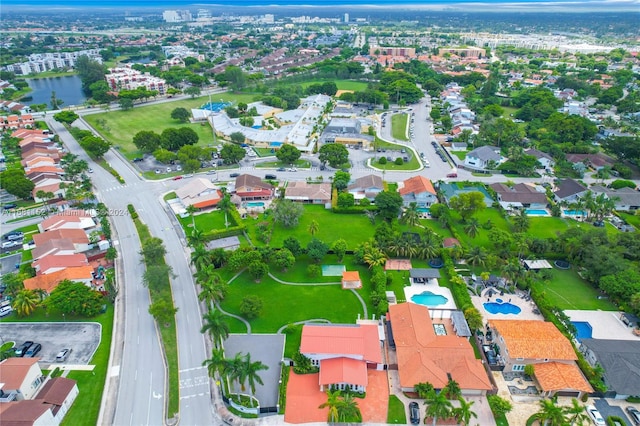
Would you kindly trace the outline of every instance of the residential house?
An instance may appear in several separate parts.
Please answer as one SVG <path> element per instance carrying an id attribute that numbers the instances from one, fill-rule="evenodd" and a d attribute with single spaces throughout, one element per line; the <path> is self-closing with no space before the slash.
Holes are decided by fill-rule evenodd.
<path id="1" fill-rule="evenodd" d="M 59 425 L 66 414 L 75 400 L 79 392 L 76 381 L 63 377 L 56 377 L 46 382 L 40 391 L 34 399 L 43 403 L 51 405 L 54 418 Z"/>
<path id="2" fill-rule="evenodd" d="M 436 192 L 430 180 L 422 176 L 418 175 L 403 181 L 399 185 L 398 190 L 403 200 L 403 205 L 406 207 L 415 202 L 419 208 L 428 208 L 433 204 L 437 202 Z"/>
<path id="3" fill-rule="evenodd" d="M 382 347 L 378 324 L 317 324 L 311 325 L 307 324 L 303 326 L 300 348 L 300 352 L 311 360 L 312 364 L 320 368 L 319 385 L 321 390 L 332 387 L 344 390 L 346 389 L 365 393 L 368 382 L 367 369 L 382 370 L 383 366 Z"/>
<path id="4" fill-rule="evenodd" d="M 505 160 L 501 155 L 499 147 L 487 146 L 481 146 L 467 153 L 465 157 L 464 165 L 479 169 L 485 169 L 494 168 Z"/>
<path id="5" fill-rule="evenodd" d="M 54 215 L 46 219 L 38 225 L 40 232 L 52 231 L 59 229 L 78 229 L 87 230 L 96 227 L 96 223 L 90 213 L 83 210 L 69 209 Z"/>
<path id="6" fill-rule="evenodd" d="M 605 385 L 607 386 L 607 396 L 619 399 L 625 399 L 630 396 L 635 396 L 640 395 L 640 341 L 626 340 L 591 339 L 581 339 L 580 351 L 584 354 L 586 360 L 593 366 L 600 366 L 604 371 L 603 377 Z"/>
<path id="7" fill-rule="evenodd" d="M 54 418 L 51 405 L 46 404 L 39 400 L 25 400 L 17 402 L 0 403 L 0 420 L 2 425 L 13 426 L 57 426 L 59 423 Z"/>
<path id="8" fill-rule="evenodd" d="M 33 260 L 38 260 L 46 256 L 53 255 L 70 255 L 76 253 L 74 243 L 69 239 L 59 239 L 57 240 L 50 240 L 40 245 L 35 247 L 32 251 Z"/>
<path id="9" fill-rule="evenodd" d="M 430 383 L 437 389 L 443 389 L 451 379 L 457 381 L 464 395 L 482 395 L 494 388 L 481 361 L 476 358 L 472 347 L 467 337 L 458 336 L 456 333 L 436 334 L 428 307 L 413 303 L 390 305 L 387 319 L 390 324 L 394 343 L 396 348 L 397 364 L 401 390 L 405 392 L 415 392 L 415 386 L 419 383 Z"/>
<path id="10" fill-rule="evenodd" d="M 81 282 L 88 286 L 90 286 L 94 278 L 94 269 L 90 266 L 81 266 L 79 267 L 70 267 L 48 274 L 40 275 L 27 279 L 23 282 L 25 289 L 32 290 L 40 289 L 45 291 L 48 295 L 54 290 L 61 281 L 66 280 Z"/>
<path id="11" fill-rule="evenodd" d="M 584 186 L 575 180 L 568 178 L 562 180 L 557 186 L 554 192 L 554 197 L 556 202 L 560 202 L 571 203 L 575 202 L 585 194 L 589 190 Z"/>
<path id="12" fill-rule="evenodd" d="M 577 356 L 571 343 L 551 322 L 532 320 L 494 320 L 488 320 L 488 325 L 492 331 L 494 342 L 499 346 L 499 353 L 504 363 L 504 371 L 523 371 L 526 365 L 534 365 L 535 378 L 544 395 L 550 397 L 554 395 L 575 397 L 580 398 L 583 393 L 591 393 L 593 389 L 584 376 L 576 363 Z"/>
<path id="13" fill-rule="evenodd" d="M 235 187 L 235 193 L 240 197 L 242 201 L 261 200 L 267 200 L 272 198 L 274 193 L 274 187 L 270 184 L 263 181 L 259 177 L 247 174 L 242 174 L 236 178 Z"/>
<path id="14" fill-rule="evenodd" d="M 374 201 L 377 194 L 383 191 L 384 189 L 383 181 L 381 177 L 376 175 L 370 174 L 371 175 L 366 175 L 356 179 L 352 184 L 348 185 L 347 190 L 350 194 L 354 195 L 354 200 L 359 200 L 365 198 L 369 199 L 370 201 Z"/>
<path id="15" fill-rule="evenodd" d="M 507 210 L 511 210 L 515 208 L 524 208 L 543 209 L 547 207 L 548 201 L 545 192 L 539 191 L 532 185 L 522 183 L 516 184 L 510 187 L 502 183 L 494 183 L 489 186 L 496 192 L 498 200 L 501 206 Z"/>
<path id="16" fill-rule="evenodd" d="M 36 275 L 44 275 L 49 274 L 71 267 L 77 267 L 88 266 L 89 264 L 85 255 L 80 253 L 73 253 L 75 254 L 61 255 L 48 255 L 40 258 L 32 263 L 32 267 L 36 270 Z"/>
<path id="17" fill-rule="evenodd" d="M 329 183 L 310 184 L 305 181 L 294 181 L 289 183 L 285 191 L 285 196 L 284 198 L 292 201 L 310 204 L 325 204 L 331 202 L 332 194 L 331 184 Z"/>
<path id="18" fill-rule="evenodd" d="M 525 151 L 525 155 L 530 155 L 535 157 L 543 168 L 549 170 L 553 168 L 555 164 L 555 160 L 548 154 L 542 151 L 537 150 L 532 148 Z"/>
<path id="19" fill-rule="evenodd" d="M 215 207 L 222 198 L 222 193 L 215 185 L 208 180 L 203 178 L 195 178 L 189 180 L 189 182 L 175 191 L 177 196 L 184 207 L 192 206 L 197 209 L 201 209 L 209 207 Z"/>
<path id="20" fill-rule="evenodd" d="M 27 400 L 32 399 L 45 379 L 38 363 L 41 358 L 11 357 L 0 362 L 0 404 L 13 401 Z M 2 417 L 0 417 L 0 423 L 3 423 Z"/>
<path id="21" fill-rule="evenodd" d="M 566 155 L 566 160 L 574 165 L 574 169 L 578 164 L 583 164 L 596 170 L 600 170 L 606 167 L 612 168 L 614 164 L 614 160 L 612 158 L 601 153 L 591 154 L 586 154 L 572 153 Z"/>
<path id="22" fill-rule="evenodd" d="M 33 240 L 36 247 L 44 244 L 48 241 L 51 240 L 70 239 L 73 244 L 77 252 L 84 252 L 90 249 L 89 239 L 85 231 L 81 229 L 58 229 L 36 234 L 33 235 Z"/>
<path id="23" fill-rule="evenodd" d="M 607 198 L 615 200 L 615 210 L 620 211 L 635 211 L 640 209 L 640 192 L 635 189 L 626 187 L 618 189 L 614 189 L 603 187 L 598 185 L 590 188 L 595 196 L 602 194 L 604 194 Z"/>

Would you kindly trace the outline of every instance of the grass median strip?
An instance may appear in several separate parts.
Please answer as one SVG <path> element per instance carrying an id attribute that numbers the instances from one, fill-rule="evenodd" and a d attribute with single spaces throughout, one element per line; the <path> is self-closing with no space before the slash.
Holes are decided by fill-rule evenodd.
<path id="1" fill-rule="evenodd" d="M 166 264 L 164 257 L 166 252 L 161 239 L 152 236 L 147 226 L 141 222 L 132 205 L 127 206 L 134 221 L 141 243 L 146 270 L 142 281 L 149 290 L 151 301 L 149 311 L 157 321 L 161 337 L 166 362 L 168 379 L 167 412 L 168 419 L 175 417 L 179 411 L 179 377 L 177 343 L 175 316 L 177 310 L 174 306 L 170 281 L 171 268 Z"/>

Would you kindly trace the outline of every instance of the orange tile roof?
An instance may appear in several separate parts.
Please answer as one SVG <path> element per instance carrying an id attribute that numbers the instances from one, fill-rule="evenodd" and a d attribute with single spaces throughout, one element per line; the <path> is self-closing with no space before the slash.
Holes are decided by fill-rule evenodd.
<path id="1" fill-rule="evenodd" d="M 89 242 L 88 237 L 84 230 L 80 229 L 57 229 L 55 230 L 47 231 L 43 233 L 35 234 L 33 235 L 33 239 L 36 246 L 43 244 L 48 241 L 54 239 L 63 239 L 67 238 L 71 240 L 74 244 L 85 244 Z"/>
<path id="2" fill-rule="evenodd" d="M 510 358 L 540 359 L 561 360 L 576 360 L 577 356 L 570 342 L 556 327 L 553 323 L 544 321 L 532 320 L 489 320 L 489 326 L 495 329 L 503 339 L 507 349 Z"/>
<path id="3" fill-rule="evenodd" d="M 53 227 L 61 226 L 63 223 L 74 222 L 74 223 L 81 222 L 81 218 L 87 218 L 92 216 L 84 210 L 70 209 L 60 213 L 52 216 L 46 219 L 41 223 L 42 229 L 47 230 Z"/>
<path id="4" fill-rule="evenodd" d="M 594 391 L 576 364 L 572 363 L 568 364 L 557 362 L 542 363 L 534 364 L 535 377 L 543 391 L 555 391 L 571 389 L 589 393 Z"/>
<path id="5" fill-rule="evenodd" d="M 0 385 L 1 383 L 0 389 L 7 391 L 19 389 L 23 382 L 30 368 L 39 361 L 40 358 L 26 358 L 12 357 L 0 362 Z"/>
<path id="6" fill-rule="evenodd" d="M 340 358 L 325 359 L 320 361 L 319 385 L 328 385 L 340 383 L 345 383 L 366 386 L 368 382 L 367 377 L 367 369 L 366 362 L 349 358 L 340 357 Z"/>
<path id="7" fill-rule="evenodd" d="M 357 271 L 343 271 L 342 276 L 342 280 L 345 281 L 360 281 L 359 272 Z"/>
<path id="8" fill-rule="evenodd" d="M 324 354 L 340 356 L 348 356 L 358 359 L 363 359 L 370 362 L 382 363 L 382 358 L 377 326 L 371 325 L 357 324 L 359 325 L 304 325 L 303 328 L 300 348 L 300 352 L 304 354 Z"/>
<path id="9" fill-rule="evenodd" d="M 467 339 L 454 335 L 436 336 L 427 307 L 412 303 L 404 303 L 389 306 L 389 316 L 396 346 L 400 383 L 403 388 L 410 388 L 421 382 L 430 382 L 435 388 L 440 389 L 448 383 L 448 373 L 460 385 L 461 389 L 486 390 L 492 389 L 491 383 L 480 360 L 476 359 L 473 349 Z"/>
<path id="10" fill-rule="evenodd" d="M 403 182 L 404 186 L 401 188 L 399 190 L 400 195 L 415 194 L 423 193 L 424 192 L 428 192 L 435 195 L 436 192 L 430 180 L 422 176 L 415 176 Z"/>
<path id="11" fill-rule="evenodd" d="M 49 255 L 45 256 L 40 259 L 33 262 L 32 265 L 37 271 L 37 275 L 46 274 L 48 270 L 72 267 L 88 266 L 88 262 L 86 257 L 84 254 L 76 253 L 77 254 L 63 255 Z"/>
<path id="12" fill-rule="evenodd" d="M 66 279 L 73 281 L 76 280 L 88 280 L 92 278 L 93 267 L 89 266 L 83 266 L 79 267 L 71 267 L 50 274 L 42 275 L 27 279 L 23 282 L 25 289 L 32 290 L 41 289 L 49 293 L 62 281 Z"/>

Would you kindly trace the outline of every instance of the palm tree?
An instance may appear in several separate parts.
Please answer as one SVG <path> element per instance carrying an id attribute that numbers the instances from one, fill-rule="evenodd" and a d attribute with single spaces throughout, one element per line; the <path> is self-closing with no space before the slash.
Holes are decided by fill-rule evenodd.
<path id="1" fill-rule="evenodd" d="M 556 398 L 550 399 L 544 399 L 540 401 L 541 410 L 534 415 L 537 420 L 545 426 L 547 425 L 552 426 L 562 426 L 566 421 L 564 416 L 563 409 L 556 404 Z"/>
<path id="2" fill-rule="evenodd" d="M 217 374 L 222 374 L 226 365 L 227 361 L 225 357 L 223 349 L 213 348 L 212 351 L 211 357 L 203 361 L 202 365 L 206 367 L 210 377 L 215 378 Z"/>
<path id="3" fill-rule="evenodd" d="M 234 358 L 228 359 L 226 361 L 223 369 L 223 373 L 226 377 L 230 392 L 231 393 L 231 388 L 229 382 L 235 382 L 236 380 L 240 383 L 244 383 L 245 379 L 245 372 L 244 359 L 242 353 L 237 353 Z"/>
<path id="4" fill-rule="evenodd" d="M 526 232 L 530 225 L 529 221 L 529 217 L 526 212 L 526 209 L 521 209 L 516 216 L 513 217 L 513 227 L 515 232 Z"/>
<path id="5" fill-rule="evenodd" d="M 414 387 L 415 390 L 419 397 L 423 399 L 426 399 L 430 392 L 434 391 L 434 388 L 432 384 L 428 382 L 420 382 L 422 383 L 417 383 Z"/>
<path id="6" fill-rule="evenodd" d="M 477 218 L 471 218 L 467 224 L 464 229 L 467 234 L 468 235 L 472 238 L 475 238 L 479 231 L 480 227 L 480 226 L 479 222 Z"/>
<path id="7" fill-rule="evenodd" d="M 199 245 L 204 245 L 205 241 L 204 237 L 204 233 L 203 231 L 196 228 L 195 228 L 191 230 L 191 232 L 187 237 L 188 245 L 192 247 L 196 247 Z"/>
<path id="8" fill-rule="evenodd" d="M 229 194 L 225 194 L 221 200 L 218 203 L 216 207 L 225 214 L 225 227 L 228 228 L 229 222 L 228 224 L 227 216 L 232 207 L 233 206 L 231 202 Z"/>
<path id="9" fill-rule="evenodd" d="M 342 396 L 342 403 L 338 406 L 340 420 L 344 422 L 358 420 L 356 421 L 361 421 L 361 413 L 357 402 L 352 394 L 348 393 Z"/>
<path id="10" fill-rule="evenodd" d="M 213 341 L 216 348 L 222 347 L 222 342 L 228 337 L 230 329 L 225 317 L 220 310 L 209 310 L 203 317 L 203 324 L 200 331 L 202 333 L 209 333 Z"/>
<path id="11" fill-rule="evenodd" d="M 37 307 L 40 302 L 40 297 L 36 293 L 31 290 L 28 290 L 20 290 L 13 301 L 12 306 L 13 308 L 19 316 L 27 316 L 31 314 Z"/>
<path id="12" fill-rule="evenodd" d="M 421 259 L 431 259 L 437 257 L 439 253 L 440 244 L 436 243 L 432 238 L 423 238 L 420 242 L 416 248 L 417 256 Z"/>
<path id="13" fill-rule="evenodd" d="M 427 396 L 425 400 L 425 405 L 427 405 L 426 416 L 428 417 L 432 417 L 433 422 L 433 426 L 436 426 L 438 419 L 444 419 L 450 417 L 452 410 L 453 406 L 449 400 L 446 397 L 443 392 L 437 393 L 435 391 L 431 391 Z"/>
<path id="14" fill-rule="evenodd" d="M 442 390 L 442 391 L 446 396 L 447 398 L 452 399 L 456 399 L 460 397 L 461 395 L 461 390 L 459 384 L 454 380 L 453 380 L 450 376 L 446 385 Z"/>
<path id="15" fill-rule="evenodd" d="M 211 305 L 223 300 L 226 295 L 227 291 L 227 285 L 222 279 L 219 274 L 215 273 L 205 281 L 201 283 L 201 290 L 198 295 L 199 301 L 205 301 L 207 307 L 211 307 Z"/>
<path id="16" fill-rule="evenodd" d="M 263 385 L 263 380 L 259 377 L 258 372 L 262 370 L 267 370 L 269 367 L 260 361 L 252 361 L 251 358 L 250 353 L 247 353 L 244 358 L 245 368 L 245 377 L 250 389 L 253 397 L 255 391 L 256 383 Z"/>
<path id="17" fill-rule="evenodd" d="M 377 213 L 377 211 L 373 210 L 365 210 L 364 213 L 365 215 L 369 220 L 372 225 L 375 225 L 375 220 Z"/>
<path id="18" fill-rule="evenodd" d="M 403 212 L 400 219 L 400 223 L 405 224 L 411 227 L 414 227 L 419 224 L 420 212 L 418 211 L 418 207 L 416 202 L 411 202 L 409 206 Z"/>
<path id="19" fill-rule="evenodd" d="M 589 422 L 589 418 L 585 411 L 584 406 L 580 404 L 577 399 L 573 398 L 572 401 L 572 405 L 564 408 L 564 412 L 567 416 L 567 422 L 568 420 L 572 426 L 576 424 L 583 425 Z"/>
<path id="20" fill-rule="evenodd" d="M 196 268 L 199 271 L 203 269 L 210 264 L 210 257 L 209 253 L 206 248 L 203 244 L 199 244 L 195 246 L 194 250 L 191 254 L 191 262 Z"/>
<path id="21" fill-rule="evenodd" d="M 191 204 L 185 208 L 185 212 L 190 215 L 192 222 L 192 229 L 196 229 L 195 225 L 195 221 L 194 214 L 199 210 L 196 208 Z"/>
<path id="22" fill-rule="evenodd" d="M 475 401 L 470 402 L 461 397 L 458 398 L 460 406 L 451 410 L 457 422 L 464 424 L 465 426 L 468 425 L 472 417 L 477 419 L 477 415 L 471 408 Z"/>
<path id="23" fill-rule="evenodd" d="M 365 251 L 363 257 L 363 261 L 371 268 L 374 266 L 381 266 L 385 264 L 387 257 L 384 252 L 378 248 L 366 242 Z"/>
<path id="24" fill-rule="evenodd" d="M 466 261 L 473 266 L 484 266 L 486 261 L 486 253 L 482 247 L 478 246 L 474 246 L 468 251 Z"/>
<path id="25" fill-rule="evenodd" d="M 333 390 L 327 390 L 327 401 L 320 405 L 318 408 L 329 408 L 328 416 L 327 421 L 330 423 L 339 422 L 339 408 L 342 403 L 339 390 L 331 391 Z"/>
<path id="26" fill-rule="evenodd" d="M 319 225 L 317 221 L 316 220 L 312 220 L 309 225 L 308 227 L 308 231 L 313 237 L 319 230 Z"/>

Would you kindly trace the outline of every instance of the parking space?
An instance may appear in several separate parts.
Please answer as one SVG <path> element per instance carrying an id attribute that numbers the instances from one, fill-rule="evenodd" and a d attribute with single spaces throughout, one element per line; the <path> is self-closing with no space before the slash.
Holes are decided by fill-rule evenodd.
<path id="1" fill-rule="evenodd" d="M 621 407 L 617 406 L 611 405 L 604 399 L 595 399 L 594 404 L 604 419 L 606 419 L 610 416 L 615 416 L 619 417 L 624 420 L 627 426 L 634 426 L 629 420 L 624 411 Z"/>
<path id="2" fill-rule="evenodd" d="M 14 254 L 10 255 L 0 258 L 0 273 L 4 275 L 8 273 L 14 272 L 17 270 L 16 265 L 21 263 L 22 256 L 22 252 L 19 251 Z M 1 252 L 4 253 L 4 250 Z"/>
<path id="3" fill-rule="evenodd" d="M 73 349 L 67 360 L 66 364 L 88 364 L 100 342 L 101 332 L 101 325 L 97 323 L 90 323 L 86 322 L 78 323 L 65 322 L 63 323 L 0 323 L 0 338 L 2 342 L 12 341 L 19 345 L 26 341 L 31 341 L 42 344 L 42 348 L 38 355 L 43 363 L 54 363 L 58 352 L 65 348 Z"/>

